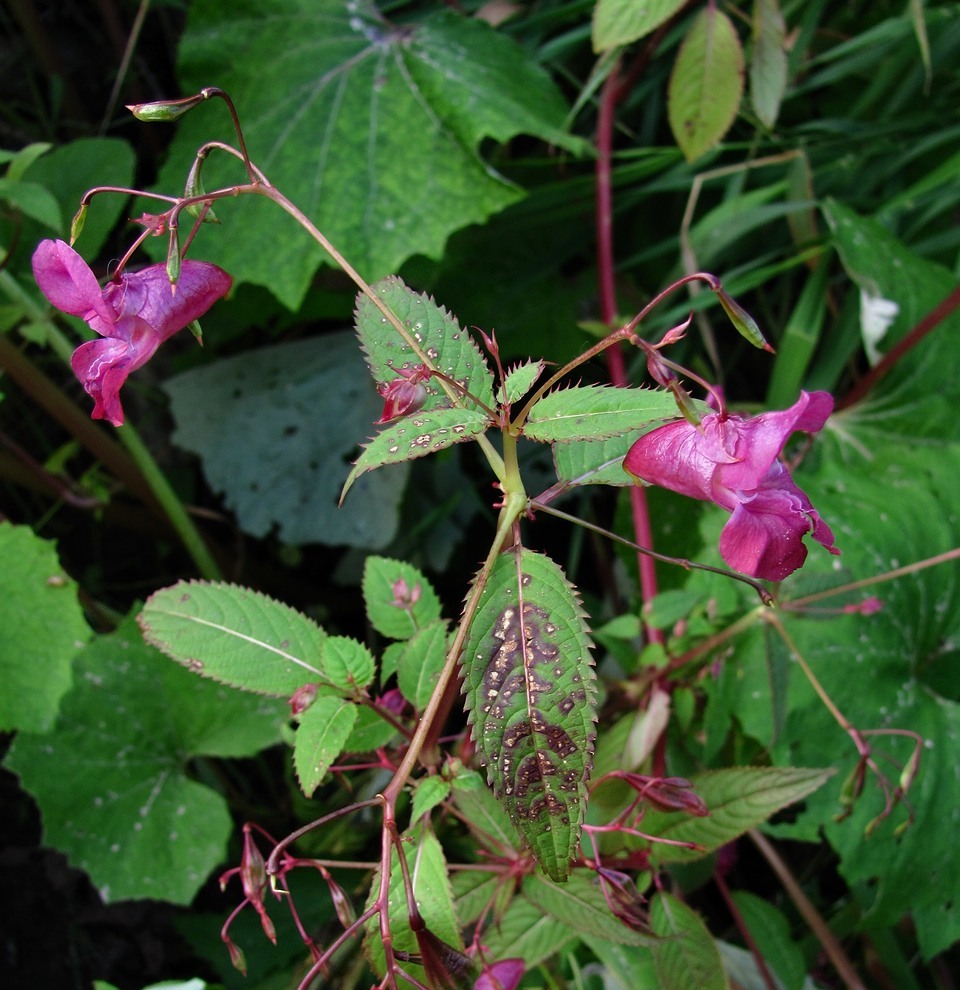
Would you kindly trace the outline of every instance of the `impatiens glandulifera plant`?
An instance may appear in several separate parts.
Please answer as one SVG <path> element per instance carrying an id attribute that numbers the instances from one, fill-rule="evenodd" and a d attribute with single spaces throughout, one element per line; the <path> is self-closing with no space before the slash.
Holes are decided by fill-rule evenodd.
<path id="1" fill-rule="evenodd" d="M 705 857 L 824 784 L 832 770 L 751 766 L 681 777 L 667 774 L 664 741 L 672 673 L 704 656 L 725 637 L 764 623 L 791 643 L 776 610 L 780 582 L 805 562 L 805 534 L 836 555 L 833 534 L 779 459 L 793 431 L 817 433 L 833 409 L 826 393 L 806 393 L 789 409 L 745 419 L 692 399 L 682 381 L 699 381 L 663 353 L 683 337 L 684 323 L 652 344 L 637 332 L 652 310 L 677 288 L 699 282 L 714 292 L 737 329 L 756 347 L 766 346 L 758 328 L 709 273 L 679 279 L 588 350 L 549 374 L 545 360 L 535 359 L 504 369 L 494 334 L 480 334 L 483 350 L 452 314 L 392 276 L 370 285 L 249 158 L 231 101 L 214 87 L 186 100 L 132 108 L 142 120 L 172 119 L 214 97 L 225 100 L 237 129 L 237 149 L 214 141 L 200 148 L 183 194 L 158 216 L 141 218 L 145 233 L 170 236 L 167 264 L 119 274 L 102 290 L 83 261 L 63 242 L 42 243 L 33 261 L 38 282 L 51 303 L 86 320 L 103 339 L 81 345 L 73 366 L 96 403 L 93 416 L 123 423 L 118 388 L 168 337 L 194 320 L 229 289 L 230 277 L 215 266 L 182 258 L 179 224 L 184 213 L 202 224 L 217 201 L 246 194 L 267 197 L 295 219 L 358 285 L 355 328 L 383 408 L 376 434 L 365 444 L 347 479 L 341 498 L 367 472 L 473 441 L 489 465 L 498 494 L 496 531 L 457 620 L 450 624 L 427 577 L 407 562 L 372 556 L 366 562 L 362 590 L 370 628 L 390 643 L 376 656 L 364 642 L 328 632 L 305 615 L 251 590 L 217 582 L 184 581 L 150 596 L 139 619 L 144 638 L 192 671 L 244 690 L 288 699 L 296 729 L 292 761 L 307 798 L 331 778 L 374 770 L 383 773 L 375 794 L 342 804 L 272 845 L 266 857 L 248 825 L 238 876 L 268 938 L 276 937 L 267 904 L 285 898 L 312 958 L 302 988 L 327 971 L 335 954 L 351 937 L 362 937 L 380 987 L 515 987 L 534 954 L 517 954 L 505 933 L 525 930 L 531 910 L 602 940 L 647 949 L 665 961 L 678 936 L 709 939 L 697 917 L 657 885 L 664 866 Z M 647 546 L 607 534 L 644 556 L 730 578 L 754 590 L 760 600 L 735 624 L 680 655 L 666 655 L 662 635 L 649 634 L 663 654 L 650 664 L 649 691 L 627 767 L 614 752 L 626 743 L 597 737 L 599 693 L 587 615 L 561 565 L 529 546 L 525 527 L 539 512 L 578 522 L 552 504 L 565 492 L 583 485 L 629 486 L 631 477 L 718 504 L 733 513 L 720 539 L 720 554 L 736 571 L 656 554 Z M 379 813 L 381 842 L 377 859 L 358 863 L 291 855 L 290 846 L 347 817 Z M 328 945 L 318 945 L 294 906 L 286 876 L 300 866 L 315 869 L 327 884 L 341 931 Z M 916 770 L 918 748 L 896 786 L 889 785 L 863 732 L 850 725 L 804 664 L 812 684 L 859 752 L 849 800 L 858 796 L 868 769 L 885 789 L 884 818 L 902 800 Z M 628 387 L 611 365 L 615 386 L 579 384 L 573 377 L 590 359 L 618 354 L 625 344 L 641 350 L 658 389 Z M 521 441 L 550 445 L 557 479 L 537 495 L 527 492 L 519 457 Z M 199 180 L 203 162 L 215 150 L 236 156 L 246 171 L 247 182 L 205 193 Z M 470 862 L 448 862 L 443 839 L 452 822 L 461 822 L 480 850 Z M 342 867 L 374 873 L 364 906 L 354 905 L 330 871 Z M 470 730 L 451 744 L 441 736 L 461 696 Z M 243 954 L 225 926 L 223 935 L 235 964 L 243 966 Z M 75 231 L 92 196 L 118 189 L 98 188 L 84 197 Z M 483 766 L 490 791 L 470 765 Z"/>

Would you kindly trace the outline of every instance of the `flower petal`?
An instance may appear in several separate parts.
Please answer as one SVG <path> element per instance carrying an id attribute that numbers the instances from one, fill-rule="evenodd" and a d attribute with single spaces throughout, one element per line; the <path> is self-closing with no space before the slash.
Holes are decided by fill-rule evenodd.
<path id="1" fill-rule="evenodd" d="M 103 293 L 95 276 L 81 256 L 63 241 L 43 240 L 33 254 L 32 265 L 35 279 L 41 290 L 52 305 L 69 314 L 81 317 L 89 322 L 93 314 L 102 322 L 102 326 L 91 324 L 98 333 L 108 336 L 108 329 L 116 320 L 116 314 L 111 306 L 104 300 Z"/>
<path id="2" fill-rule="evenodd" d="M 772 467 L 761 488 L 751 493 L 745 493 L 721 533 L 720 553 L 729 566 L 748 575 L 774 581 L 781 580 L 800 567 L 806 559 L 807 550 L 802 537 L 809 533 L 831 553 L 839 554 L 833 543 L 833 533 L 821 519 L 804 492 L 798 488 L 783 465 L 777 462 Z"/>

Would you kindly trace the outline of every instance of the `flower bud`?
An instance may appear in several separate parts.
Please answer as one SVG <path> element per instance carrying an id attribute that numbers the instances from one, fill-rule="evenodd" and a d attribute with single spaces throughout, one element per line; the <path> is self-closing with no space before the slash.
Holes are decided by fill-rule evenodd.
<path id="1" fill-rule="evenodd" d="M 426 387 L 420 381 L 401 377 L 379 387 L 379 391 L 384 400 L 384 404 L 381 418 L 377 421 L 377 425 L 385 424 L 421 409 L 427 397 Z"/>
<path id="2" fill-rule="evenodd" d="M 290 698 L 289 703 L 291 714 L 294 716 L 301 714 L 309 708 L 314 702 L 318 693 L 318 685 L 315 683 L 307 683 L 298 688 Z"/>
<path id="3" fill-rule="evenodd" d="M 187 98 L 176 100 L 159 101 L 133 105 L 127 105 L 127 109 L 139 120 L 147 122 L 171 122 L 175 121 L 204 101 L 205 97 L 201 93 Z"/>
<path id="4" fill-rule="evenodd" d="M 71 247 L 80 235 L 84 227 L 88 208 L 86 204 L 82 204 L 71 222 L 70 238 Z"/>

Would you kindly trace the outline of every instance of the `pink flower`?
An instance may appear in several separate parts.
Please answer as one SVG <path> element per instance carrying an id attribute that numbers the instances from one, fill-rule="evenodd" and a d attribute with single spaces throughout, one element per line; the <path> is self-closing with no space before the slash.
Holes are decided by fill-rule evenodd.
<path id="1" fill-rule="evenodd" d="M 777 458 L 793 431 L 815 432 L 822 428 L 833 408 L 833 398 L 826 392 L 801 393 L 799 400 L 787 410 L 765 413 L 751 419 L 720 413 L 706 415 L 698 427 L 680 419 L 650 432 L 632 446 L 624 461 L 624 469 L 635 478 L 694 498 L 715 503 L 733 513 L 721 533 L 720 552 L 727 565 L 746 574 L 770 580 L 781 580 L 803 564 L 807 554 L 802 537 L 809 533 L 831 553 L 838 554 L 830 528 L 820 518 L 806 494 L 796 486 L 784 465 Z"/>
<path id="2" fill-rule="evenodd" d="M 102 339 L 85 342 L 72 354 L 72 368 L 88 394 L 94 398 L 93 419 L 107 418 L 116 427 L 125 422 L 118 391 L 130 373 L 145 364 L 165 340 L 203 314 L 231 288 L 232 278 L 220 268 L 207 262 L 184 261 L 175 290 L 170 284 L 164 264 L 152 265 L 138 272 L 122 274 L 102 288 L 84 260 L 65 241 L 42 241 L 32 257 L 35 280 L 49 301 L 64 312 L 83 318 Z"/>

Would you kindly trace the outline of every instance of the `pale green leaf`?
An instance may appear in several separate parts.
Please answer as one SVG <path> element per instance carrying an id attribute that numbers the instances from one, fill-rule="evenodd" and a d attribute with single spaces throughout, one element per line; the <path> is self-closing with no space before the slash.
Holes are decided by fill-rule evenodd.
<path id="1" fill-rule="evenodd" d="M 294 767 L 303 792 L 307 797 L 311 797 L 332 764 L 341 753 L 357 718 L 357 704 L 331 696 L 319 696 L 301 715 L 295 738 L 294 751 Z"/>
<path id="2" fill-rule="evenodd" d="M 534 874 L 524 882 L 523 896 L 548 914 L 581 933 L 623 944 L 637 946 L 649 946 L 656 940 L 647 932 L 641 932 L 627 926 L 614 916 L 594 878 L 585 871 L 577 870 L 561 885 Z"/>
<path id="3" fill-rule="evenodd" d="M 459 950 L 463 945 L 449 881 L 445 858 L 439 842 L 429 828 L 414 828 L 404 834 L 403 847 L 418 907 L 424 922 L 433 934 Z M 391 872 L 389 888 L 389 912 L 394 949 L 410 953 L 418 953 L 416 938 L 409 925 L 403 879 L 395 847 L 391 856 Z M 365 950 L 374 970 L 379 973 L 384 973 L 384 957 L 377 915 L 366 925 Z M 376 897 L 381 877 L 378 871 L 372 884 L 368 907 Z M 424 976 L 422 968 L 411 964 L 410 971 L 422 980 Z"/>
<path id="4" fill-rule="evenodd" d="M 343 745 L 344 752 L 359 753 L 371 752 L 391 742 L 397 734 L 397 730 L 394 726 L 379 715 L 374 709 L 365 706 L 358 709 L 356 721 L 349 736 Z"/>
<path id="5" fill-rule="evenodd" d="M 367 687 L 373 680 L 375 672 L 375 660 L 365 645 L 354 639 L 342 636 L 332 636 L 325 639 L 323 643 L 321 667 L 326 682 L 348 694 L 354 694 L 357 690 Z"/>
<path id="6" fill-rule="evenodd" d="M 728 990 L 729 985 L 716 944 L 699 915 L 672 894 L 662 891 L 656 894 L 651 903 L 650 918 L 653 931 L 662 938 L 653 948 L 654 960 L 662 990 Z"/>
<path id="7" fill-rule="evenodd" d="M 599 53 L 631 43 L 650 33 L 674 15 L 684 4 L 684 0 L 652 0 L 640 3 L 635 0 L 598 0 L 594 10 L 592 31 L 594 51 Z"/>
<path id="8" fill-rule="evenodd" d="M 496 924 L 484 932 L 484 943 L 491 958 L 500 959 L 518 957 L 523 958 L 529 968 L 535 967 L 549 957 L 553 956 L 578 937 L 577 930 L 544 913 L 541 908 L 523 897 L 516 897 Z"/>
<path id="9" fill-rule="evenodd" d="M 651 855 L 659 863 L 693 861 L 721 847 L 767 819 L 778 810 L 802 799 L 825 784 L 834 774 L 834 769 L 809 769 L 789 767 L 734 767 L 699 774 L 691 778 L 694 789 L 704 802 L 710 813 L 708 817 L 692 817 L 684 813 L 651 812 L 644 816 L 644 832 L 674 841 L 695 843 L 702 848 L 695 850 L 659 843 L 654 844 Z"/>
<path id="10" fill-rule="evenodd" d="M 407 640 L 419 630 L 437 621 L 441 613 L 439 600 L 432 586 L 422 572 L 412 565 L 402 561 L 371 555 L 365 560 L 362 584 L 362 589 L 368 620 L 379 633 L 393 639 Z"/>
<path id="11" fill-rule="evenodd" d="M 564 442 L 580 440 L 597 441 L 626 434 L 652 423 L 674 418 L 678 415 L 676 402 L 672 394 L 664 390 L 636 388 L 618 388 L 610 386 L 578 386 L 554 391 L 540 399 L 533 407 L 524 428 L 524 435 L 531 439 L 546 442 Z"/>
<path id="12" fill-rule="evenodd" d="M 33 182 L 16 181 L 8 178 L 0 177 L 0 201 L 5 202 L 12 211 L 18 211 L 57 233 L 63 233 L 63 222 L 59 205 L 54 196 L 44 187 Z"/>
<path id="13" fill-rule="evenodd" d="M 553 880 L 565 880 L 577 849 L 595 740 L 596 692 L 588 632 L 577 595 L 559 567 L 547 557 L 521 548 L 504 552 L 495 563 L 465 643 L 462 662 L 466 699 L 473 737 L 493 788 L 540 865 Z"/>
<path id="14" fill-rule="evenodd" d="M 246 690 L 287 697 L 305 683 L 331 684 L 323 669 L 322 656 L 325 632 L 310 619 L 297 611 L 255 591 L 228 584 L 197 581 L 182 581 L 149 597 L 139 618 L 145 640 L 194 672 Z"/>
<path id="15" fill-rule="evenodd" d="M 0 634 L 0 731 L 18 729 L 42 733 L 53 725 L 61 699 L 71 685 L 71 657 L 91 636 L 77 598 L 77 585 L 62 570 L 53 544 L 38 538 L 29 527 L 2 522 L 0 528 Z"/>
<path id="16" fill-rule="evenodd" d="M 786 87 L 788 66 L 785 45 L 786 27 L 778 0 L 754 0 L 753 21 L 753 45 L 749 68 L 751 103 L 762 124 L 769 129 L 774 128 Z"/>
<path id="17" fill-rule="evenodd" d="M 452 790 L 450 781 L 438 776 L 428 776 L 418 781 L 414 793 L 411 814 L 411 823 L 416 823 L 418 819 L 446 800 Z"/>
<path id="18" fill-rule="evenodd" d="M 397 660 L 398 685 L 403 696 L 420 712 L 425 708 L 434 690 L 446 660 L 447 644 L 447 628 L 445 622 L 438 621 L 416 633 L 408 642 Z"/>
<path id="19" fill-rule="evenodd" d="M 225 505 L 234 511 L 242 531 L 261 538 L 274 530 L 282 541 L 295 544 L 316 543 L 373 550 L 383 549 L 396 535 L 400 503 L 406 480 L 406 469 L 369 476 L 355 487 L 349 513 L 338 508 L 337 499 L 350 470 L 348 463 L 382 411 L 382 402 L 371 386 L 352 332 L 342 331 L 304 340 L 268 346 L 204 364 L 165 382 L 177 428 L 173 439 L 180 447 L 198 455 L 211 488 L 224 494 Z"/>
<path id="20" fill-rule="evenodd" d="M 249 756 L 278 741 L 287 715 L 285 704 L 252 696 L 197 678 L 144 644 L 131 618 L 112 635 L 95 638 L 75 659 L 75 686 L 64 699 L 55 729 L 43 736 L 20 733 L 7 760 L 42 809 L 46 844 L 64 851 L 74 865 L 87 870 L 105 902 L 145 897 L 187 905 L 210 873 L 223 860 L 233 824 L 223 797 L 192 779 L 189 766 L 196 756 Z"/>
<path id="21" fill-rule="evenodd" d="M 668 117 L 673 135 L 688 161 L 694 161 L 716 145 L 723 138 L 737 114 L 742 96 L 744 63 L 742 48 L 734 26 L 725 14 L 710 5 L 699 14 L 682 45 L 671 75 L 668 93 Z"/>
<path id="22" fill-rule="evenodd" d="M 649 428 L 600 441 L 576 441 L 553 444 L 553 460 L 558 479 L 570 486 L 591 485 L 605 485 L 624 487 L 637 483 L 622 468 L 623 459 L 633 444 L 658 424 L 652 424 Z"/>
<path id="23" fill-rule="evenodd" d="M 517 832 L 513 827 L 507 814 L 490 791 L 480 775 L 474 771 L 461 767 L 453 780 L 453 800 L 478 842 L 497 855 L 509 855 L 517 847 Z"/>

